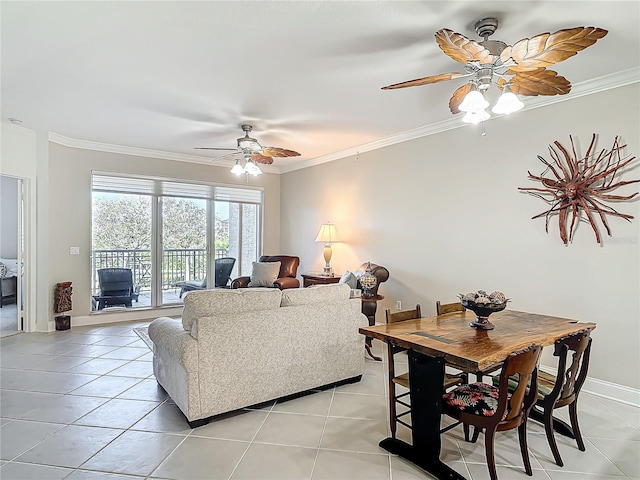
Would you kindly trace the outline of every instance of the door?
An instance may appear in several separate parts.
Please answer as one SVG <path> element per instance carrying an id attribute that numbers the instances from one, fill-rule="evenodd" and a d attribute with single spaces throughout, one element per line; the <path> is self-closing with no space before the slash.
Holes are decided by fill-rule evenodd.
<path id="1" fill-rule="evenodd" d="M 0 179 L 0 336 L 7 336 L 23 331 L 22 287 L 24 283 L 23 278 L 23 248 L 24 244 L 23 231 L 24 224 L 23 181 L 19 178 L 2 175 Z"/>

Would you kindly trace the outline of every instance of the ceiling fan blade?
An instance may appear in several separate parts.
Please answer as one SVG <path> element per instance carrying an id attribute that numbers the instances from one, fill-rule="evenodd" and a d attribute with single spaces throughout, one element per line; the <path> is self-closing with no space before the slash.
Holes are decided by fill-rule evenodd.
<path id="1" fill-rule="evenodd" d="M 451 73 L 447 73 L 435 75 L 409 81 L 399 83 L 382 87 L 383 90 L 402 88 L 436 83 L 467 76 L 471 74 L 465 74 L 457 72 L 453 72 Z"/>
<path id="2" fill-rule="evenodd" d="M 257 163 L 269 165 L 273 163 L 273 159 L 272 157 L 263 155 L 259 153 L 255 153 L 251 155 L 251 159 L 255 162 Z"/>
<path id="3" fill-rule="evenodd" d="M 516 72 L 509 70 L 506 74 L 515 74 L 509 81 L 502 78 L 497 82 L 501 90 L 508 81 L 512 92 L 518 95 L 531 96 L 546 95 L 544 96 L 563 95 L 569 93 L 571 89 L 571 84 L 566 78 L 559 75 L 554 71 L 542 68 L 534 71 Z"/>
<path id="4" fill-rule="evenodd" d="M 467 93 L 471 90 L 471 85 L 472 84 L 468 83 L 456 89 L 449 102 L 449 107 L 452 114 L 460 113 L 459 106 L 462 102 Z"/>
<path id="5" fill-rule="evenodd" d="M 549 66 L 567 59 L 593 44 L 598 40 L 607 35 L 608 31 L 597 27 L 576 27 L 574 28 L 560 30 L 552 34 L 544 33 L 531 38 L 525 38 L 504 49 L 500 56 L 504 64 L 510 57 L 518 64 L 509 68 L 515 71 L 526 71 Z"/>
<path id="6" fill-rule="evenodd" d="M 466 64 L 470 61 L 477 61 L 482 64 L 493 63 L 497 57 L 489 52 L 486 48 L 479 43 L 468 38 L 463 35 L 448 29 L 442 29 L 435 33 L 435 40 L 444 53 L 456 61 Z"/>
<path id="7" fill-rule="evenodd" d="M 262 152 L 263 156 L 270 157 L 287 157 L 300 156 L 300 153 L 291 150 L 275 147 L 263 147 Z"/>
<path id="8" fill-rule="evenodd" d="M 227 148 L 209 147 L 194 147 L 194 149 L 206 150 L 210 150 L 229 151 L 234 151 L 238 149 L 236 148 Z"/>

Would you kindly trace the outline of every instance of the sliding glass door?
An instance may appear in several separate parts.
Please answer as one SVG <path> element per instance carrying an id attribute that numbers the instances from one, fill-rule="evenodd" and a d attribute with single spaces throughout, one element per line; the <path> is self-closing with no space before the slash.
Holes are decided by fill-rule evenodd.
<path id="1" fill-rule="evenodd" d="M 161 253 L 162 276 L 161 280 L 162 304 L 180 302 L 183 294 L 187 291 L 207 288 L 208 260 L 208 237 L 207 210 L 208 200 L 163 196 L 161 200 L 162 220 Z M 180 289 L 176 296 L 176 288 Z"/>
<path id="2" fill-rule="evenodd" d="M 153 307 L 180 303 L 186 292 L 214 287 L 215 281 L 215 258 L 233 257 L 236 261 L 231 277 L 249 274 L 261 251 L 262 227 L 262 194 L 260 190 L 201 184 L 192 184 L 163 179 L 93 174 L 92 289 L 93 311 L 128 308 Z M 108 286 L 100 277 L 105 275 L 104 269 L 111 269 L 116 277 Z"/>
<path id="3" fill-rule="evenodd" d="M 92 210 L 92 264 L 91 278 L 92 292 L 92 311 L 124 306 L 137 307 L 148 307 L 152 305 L 151 292 L 153 272 L 152 251 L 152 199 L 151 195 L 94 191 Z M 123 280 L 114 275 L 122 270 Z M 126 270 L 130 271 L 131 282 L 125 279 L 129 276 Z M 128 288 L 132 288 L 130 293 L 121 293 Z M 116 291 L 122 294 L 116 295 L 111 293 Z"/>

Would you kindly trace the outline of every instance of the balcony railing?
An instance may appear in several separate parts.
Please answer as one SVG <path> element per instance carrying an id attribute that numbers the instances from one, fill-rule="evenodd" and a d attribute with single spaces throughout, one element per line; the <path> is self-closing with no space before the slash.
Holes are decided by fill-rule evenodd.
<path id="1" fill-rule="evenodd" d="M 97 270 L 103 268 L 128 268 L 132 270 L 133 280 L 134 285 L 139 285 L 141 291 L 151 291 L 151 250 L 143 250 L 112 249 L 110 250 L 94 250 L 92 258 L 92 289 L 94 294 L 99 293 Z M 172 289 L 175 282 L 183 280 L 200 280 L 206 278 L 207 264 L 207 249 L 165 249 L 162 256 L 162 290 Z M 215 258 L 228 257 L 228 248 L 215 248 Z"/>

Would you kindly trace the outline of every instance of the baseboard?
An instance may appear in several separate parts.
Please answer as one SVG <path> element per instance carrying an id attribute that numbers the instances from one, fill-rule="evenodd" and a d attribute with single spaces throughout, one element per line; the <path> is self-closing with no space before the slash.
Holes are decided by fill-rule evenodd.
<path id="1" fill-rule="evenodd" d="M 637 407 L 640 407 L 640 390 L 591 377 L 587 377 L 583 386 L 582 391 L 593 395 L 609 399 Z M 555 375 L 557 374 L 557 369 L 541 365 L 540 369 L 545 372 Z"/>
<path id="2" fill-rule="evenodd" d="M 81 326 L 98 325 L 132 321 L 149 320 L 153 320 L 159 317 L 167 317 L 176 318 L 182 316 L 183 306 L 178 307 L 150 308 L 136 309 L 132 310 L 123 308 L 119 311 L 115 309 L 111 309 L 107 312 L 97 312 L 90 315 L 82 316 L 72 316 L 71 321 L 71 328 Z M 48 321 L 48 331 L 55 331 L 55 320 Z"/>

